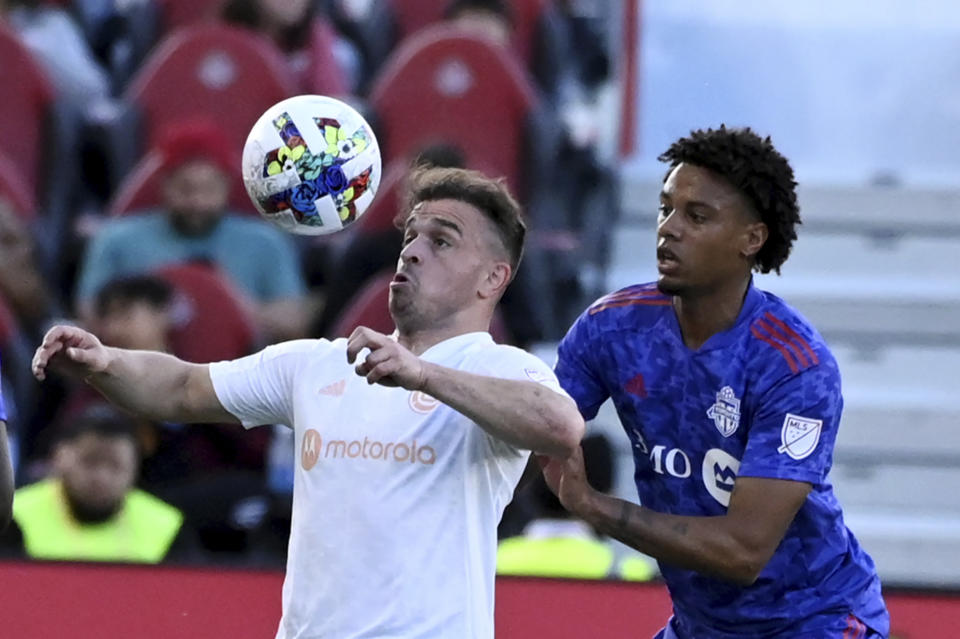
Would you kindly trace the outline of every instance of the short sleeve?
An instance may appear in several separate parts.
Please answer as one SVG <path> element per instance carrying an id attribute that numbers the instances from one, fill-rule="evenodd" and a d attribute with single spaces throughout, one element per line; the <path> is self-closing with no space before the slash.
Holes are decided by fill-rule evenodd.
<path id="1" fill-rule="evenodd" d="M 595 352 L 589 336 L 589 316 L 585 312 L 572 326 L 559 345 L 555 373 L 561 386 L 575 401 L 581 413 L 587 421 L 596 417 L 599 408 L 608 399 L 609 394 L 597 373 L 598 369 L 595 364 Z"/>
<path id="2" fill-rule="evenodd" d="M 832 463 L 832 455 L 842 410 L 842 398 L 839 372 L 834 359 L 823 360 L 816 366 L 782 380 L 765 393 L 755 410 L 751 422 L 747 445 L 738 475 L 784 479 L 808 482 L 815 485 L 824 482 Z"/>
<path id="3" fill-rule="evenodd" d="M 217 362 L 209 365 L 209 374 L 218 399 L 226 410 L 239 419 L 245 428 L 268 424 L 278 424 L 293 425 L 294 386 L 299 368 L 319 351 L 332 351 L 332 343 L 326 340 L 297 340 L 268 347 L 257 353 L 235 360 Z"/>

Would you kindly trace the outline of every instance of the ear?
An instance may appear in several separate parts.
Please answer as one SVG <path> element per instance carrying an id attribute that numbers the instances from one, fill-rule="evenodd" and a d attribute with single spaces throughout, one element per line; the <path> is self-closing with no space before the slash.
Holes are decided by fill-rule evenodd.
<path id="1" fill-rule="evenodd" d="M 478 296 L 482 299 L 499 299 L 510 282 L 512 274 L 512 268 L 507 262 L 500 261 L 494 262 L 481 281 L 478 288 Z"/>
<path id="2" fill-rule="evenodd" d="M 769 232 L 767 226 L 762 222 L 755 222 L 747 226 L 742 237 L 740 251 L 740 253 L 744 258 L 751 259 L 759 252 L 767 240 Z"/>

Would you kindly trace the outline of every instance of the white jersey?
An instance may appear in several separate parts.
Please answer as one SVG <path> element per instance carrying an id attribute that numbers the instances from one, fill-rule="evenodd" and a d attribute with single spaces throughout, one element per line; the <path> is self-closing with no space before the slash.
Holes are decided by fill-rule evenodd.
<path id="1" fill-rule="evenodd" d="M 489 435 L 469 419 L 424 393 L 368 384 L 346 360 L 346 339 L 288 341 L 239 360 L 210 364 L 210 375 L 220 403 L 247 427 L 276 423 L 291 425 L 295 431 L 296 455 L 292 523 L 278 639 L 427 638 L 465 639 L 493 637 L 494 578 L 498 522 L 525 467 L 529 454 Z M 450 368 L 507 379 L 532 380 L 563 393 L 550 367 L 521 349 L 495 344 L 488 333 L 470 333 L 451 338 L 428 349 L 421 358 Z"/>

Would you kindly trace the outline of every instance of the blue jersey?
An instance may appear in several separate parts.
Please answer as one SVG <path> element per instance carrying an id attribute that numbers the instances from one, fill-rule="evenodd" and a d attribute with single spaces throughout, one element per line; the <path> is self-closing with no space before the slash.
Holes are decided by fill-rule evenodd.
<path id="1" fill-rule="evenodd" d="M 611 397 L 632 446 L 640 504 L 659 512 L 693 516 L 725 515 L 736 476 L 749 476 L 810 482 L 813 488 L 773 556 L 753 585 L 745 587 L 661 563 L 660 567 L 673 599 L 675 623 L 684 638 L 809 637 L 851 612 L 885 637 L 889 631 L 889 621 L 874 564 L 847 528 L 828 477 L 842 405 L 838 365 L 820 335 L 799 314 L 779 298 L 750 286 L 735 325 L 712 337 L 696 352 L 685 346 L 670 297 L 660 294 L 653 283 L 628 287 L 598 300 L 578 319 L 560 345 L 556 373 L 563 387 L 576 401 L 585 418 L 592 419 L 606 399 Z"/>

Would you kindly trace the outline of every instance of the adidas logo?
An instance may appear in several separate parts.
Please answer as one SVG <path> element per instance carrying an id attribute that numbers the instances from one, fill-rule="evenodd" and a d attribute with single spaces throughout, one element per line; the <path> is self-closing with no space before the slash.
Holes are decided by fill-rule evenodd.
<path id="1" fill-rule="evenodd" d="M 319 389 L 318 393 L 322 395 L 335 396 L 342 396 L 344 393 L 347 380 L 343 379 Z"/>

